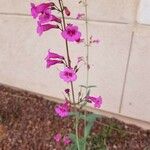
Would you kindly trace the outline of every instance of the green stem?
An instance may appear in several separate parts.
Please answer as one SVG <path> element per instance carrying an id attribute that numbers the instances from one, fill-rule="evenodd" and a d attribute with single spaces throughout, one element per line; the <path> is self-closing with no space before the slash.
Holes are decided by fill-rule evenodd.
<path id="1" fill-rule="evenodd" d="M 75 127 L 76 137 L 76 141 L 78 149 L 79 150 L 80 150 L 79 140 L 78 129 L 78 124 L 79 120 L 78 116 L 76 112 L 77 112 L 77 109 L 75 103 L 75 98 L 74 89 L 73 82 L 71 82 L 70 85 L 71 85 L 71 89 L 73 102 L 73 107 L 74 111 L 76 114 L 76 120 Z M 61 0 L 59 0 L 59 3 L 62 16 L 63 23 L 62 26 L 63 24 L 63 28 L 64 30 L 66 28 L 66 24 L 63 10 L 63 1 Z M 66 40 L 65 39 L 66 50 L 68 63 L 68 67 L 71 67 L 71 62 L 70 58 L 69 51 L 68 41 Z"/>
<path id="2" fill-rule="evenodd" d="M 59 0 L 59 3 L 62 16 L 63 24 L 63 29 L 65 29 L 66 28 L 66 24 L 63 10 L 63 4 L 62 0 Z M 71 62 L 70 58 L 69 51 L 68 41 L 66 40 L 65 39 L 66 50 L 68 63 L 68 66 L 71 67 Z"/>
<path id="3" fill-rule="evenodd" d="M 85 0 L 85 11 L 86 19 L 85 17 L 86 31 L 86 40 L 87 44 L 86 42 L 87 51 L 86 54 L 87 52 L 86 57 L 87 64 L 86 71 L 86 87 L 88 87 L 89 83 L 89 43 L 88 45 L 89 39 L 88 27 L 88 23 L 87 16 L 88 18 L 87 11 L 87 0 Z M 86 128 L 87 121 L 86 120 L 87 114 L 86 110 L 84 113 L 84 137 L 86 141 Z M 86 142 L 85 142 L 84 146 L 84 150 L 86 150 Z M 86 96 L 88 92 L 88 88 L 86 88 Z"/>
<path id="4" fill-rule="evenodd" d="M 80 150 L 79 138 L 78 131 L 78 127 L 79 121 L 78 114 L 76 114 L 76 124 L 75 128 L 76 132 L 76 138 L 77 146 L 78 150 Z"/>

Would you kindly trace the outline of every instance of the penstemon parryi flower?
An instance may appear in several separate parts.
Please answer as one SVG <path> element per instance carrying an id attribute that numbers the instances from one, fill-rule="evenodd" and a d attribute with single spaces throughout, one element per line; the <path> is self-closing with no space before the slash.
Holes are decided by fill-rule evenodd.
<path id="1" fill-rule="evenodd" d="M 102 100 L 101 96 L 92 96 L 90 93 L 92 86 L 88 85 L 88 74 L 87 76 L 87 81 L 86 85 L 81 85 L 77 96 L 75 95 L 73 83 L 77 80 L 79 68 L 84 64 L 87 70 L 87 74 L 89 73 L 90 66 L 88 59 L 86 60 L 82 55 L 77 58 L 76 66 L 72 66 L 72 60 L 70 56 L 69 43 L 84 43 L 85 39 L 83 38 L 79 28 L 77 25 L 70 23 L 66 24 L 66 20 L 65 17 L 71 15 L 71 12 L 67 6 L 64 6 L 63 0 L 58 0 L 58 4 L 55 4 L 55 2 L 50 2 L 38 4 L 31 3 L 31 14 L 33 18 L 37 20 L 37 33 L 41 36 L 45 32 L 53 29 L 57 29 L 60 35 L 65 42 L 66 48 L 66 57 L 56 53 L 50 49 L 47 54 L 45 60 L 46 64 L 46 68 L 50 68 L 58 64 L 63 66 L 64 68 L 58 73 L 60 78 L 64 81 L 64 83 L 70 84 L 70 88 L 64 89 L 64 102 L 55 106 L 55 114 L 62 118 L 62 119 L 71 116 L 75 117 L 75 134 L 62 135 L 60 132 L 53 136 L 56 142 L 61 142 L 65 145 L 70 145 L 70 148 L 75 146 L 77 150 L 86 150 L 87 131 L 87 124 L 93 123 L 96 119 L 93 113 L 93 119 L 89 123 L 88 116 L 85 112 L 84 115 L 81 111 L 87 103 L 91 104 L 96 108 L 100 108 L 102 104 Z M 84 138 L 79 133 L 78 127 L 80 119 L 84 120 Z M 94 43 L 98 44 L 100 42 L 99 39 L 95 39 L 91 36 L 86 42 L 85 44 L 87 47 Z M 86 14 L 82 13 L 78 13 L 76 19 L 82 19 L 86 20 Z M 56 12 L 61 13 L 61 17 L 54 15 Z M 87 55 L 88 57 L 88 52 Z"/>

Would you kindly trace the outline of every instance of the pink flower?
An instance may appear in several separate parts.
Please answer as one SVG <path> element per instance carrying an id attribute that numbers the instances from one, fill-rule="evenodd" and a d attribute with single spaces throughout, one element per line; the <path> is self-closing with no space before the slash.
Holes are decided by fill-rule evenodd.
<path id="1" fill-rule="evenodd" d="M 69 114 L 70 108 L 70 104 L 67 102 L 64 103 L 56 106 L 55 109 L 56 114 L 57 114 L 61 117 L 63 118 L 68 116 Z"/>
<path id="2" fill-rule="evenodd" d="M 46 68 L 50 68 L 52 66 L 56 64 L 62 64 L 63 62 L 59 60 L 48 60 L 46 61 L 47 63 Z"/>
<path id="3" fill-rule="evenodd" d="M 52 15 L 51 13 L 51 9 L 46 9 L 39 17 L 39 22 L 41 23 L 45 23 L 50 21 L 54 21 L 60 23 L 61 23 L 61 19 L 56 17 L 57 16 Z"/>
<path id="4" fill-rule="evenodd" d="M 71 143 L 72 142 L 70 138 L 68 136 L 64 136 L 63 139 L 64 144 L 67 145 Z"/>
<path id="5" fill-rule="evenodd" d="M 63 63 L 63 61 L 64 57 L 58 54 L 51 52 L 49 51 L 51 50 L 49 50 L 47 55 L 45 59 L 47 64 L 46 67 L 48 68 L 52 66 L 53 65 Z"/>
<path id="6" fill-rule="evenodd" d="M 55 16 L 51 13 L 53 9 L 53 6 L 56 5 L 52 2 L 48 3 L 42 3 L 39 5 L 35 6 L 35 4 L 33 3 L 31 3 L 31 13 L 34 19 L 36 19 L 38 16 L 38 23 L 37 32 L 40 36 L 44 31 L 48 31 L 50 29 L 55 28 L 59 28 L 59 26 L 58 25 L 50 24 L 44 24 L 46 23 L 54 21 L 54 22 L 61 23 L 61 19 Z"/>
<path id="7" fill-rule="evenodd" d="M 66 82 L 71 82 L 76 80 L 77 78 L 77 76 L 74 70 L 75 69 L 70 68 L 66 68 L 62 71 L 61 71 L 59 75 L 61 79 L 62 79 Z"/>
<path id="8" fill-rule="evenodd" d="M 60 23 L 61 23 L 61 19 L 53 15 L 51 15 L 50 21 L 54 21 Z"/>
<path id="9" fill-rule="evenodd" d="M 35 6 L 35 4 L 33 3 L 31 3 L 31 16 L 32 14 L 33 18 L 37 18 L 38 14 L 43 13 L 45 9 L 46 9 L 51 6 L 51 3 L 42 3 L 39 5 Z"/>
<path id="10" fill-rule="evenodd" d="M 54 53 L 49 50 L 47 55 L 45 59 L 48 60 L 46 59 L 56 58 L 60 59 L 64 59 L 64 56 Z"/>
<path id="11" fill-rule="evenodd" d="M 84 19 L 85 18 L 85 14 L 83 13 L 78 13 L 77 17 L 75 18 L 78 19 Z"/>
<path id="12" fill-rule="evenodd" d="M 43 32 L 44 32 L 53 28 L 59 28 L 58 25 L 47 24 L 41 25 L 40 21 L 39 23 L 38 21 L 37 33 L 41 36 Z"/>
<path id="13" fill-rule="evenodd" d="M 101 96 L 97 97 L 91 96 L 89 96 L 85 98 L 89 101 L 88 102 L 95 104 L 93 105 L 95 106 L 93 107 L 100 108 L 102 104 L 102 100 Z"/>
<path id="14" fill-rule="evenodd" d="M 62 135 L 59 133 L 58 133 L 54 136 L 54 140 L 57 142 L 60 142 L 61 138 L 62 140 Z"/>
<path id="15" fill-rule="evenodd" d="M 72 42 L 74 41 L 78 41 L 79 40 L 81 36 L 81 32 L 78 31 L 78 27 L 71 24 L 68 24 L 68 25 L 64 31 L 61 32 L 63 33 L 61 33 L 64 39 L 65 39 Z"/>
<path id="16" fill-rule="evenodd" d="M 39 22 L 41 23 L 45 23 L 49 21 L 50 19 L 52 14 L 51 13 L 51 9 L 46 9 L 39 17 Z"/>

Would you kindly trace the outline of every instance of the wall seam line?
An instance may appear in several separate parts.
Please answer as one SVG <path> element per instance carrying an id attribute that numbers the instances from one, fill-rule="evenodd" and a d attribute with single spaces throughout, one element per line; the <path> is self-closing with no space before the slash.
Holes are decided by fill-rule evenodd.
<path id="1" fill-rule="evenodd" d="M 131 38 L 130 47 L 129 48 L 129 52 L 127 60 L 125 72 L 124 77 L 122 89 L 120 101 L 119 108 L 119 113 L 123 112 L 122 111 L 122 108 L 124 96 L 126 84 L 128 72 L 130 63 L 132 49 L 134 36 L 134 31 L 132 31 Z"/>
<path id="2" fill-rule="evenodd" d="M 128 25 L 130 25 L 130 23 L 116 21 L 102 20 L 100 20 L 88 19 L 88 22 L 102 23 L 115 24 Z M 4 12 L 0 12 L 0 15 L 11 16 L 21 16 L 26 17 L 30 17 L 32 16 L 28 14 L 18 13 L 12 13 Z M 76 18 L 74 18 L 68 17 L 70 18 L 65 18 L 71 20 L 76 20 Z M 81 21 L 85 21 L 87 20 L 81 19 Z"/>

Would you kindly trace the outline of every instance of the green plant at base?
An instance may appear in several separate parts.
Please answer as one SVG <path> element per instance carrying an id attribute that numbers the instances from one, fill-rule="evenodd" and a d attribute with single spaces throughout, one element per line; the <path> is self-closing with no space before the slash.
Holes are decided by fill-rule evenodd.
<path id="1" fill-rule="evenodd" d="M 126 136 L 125 130 L 124 132 L 117 124 L 113 123 L 112 123 L 109 125 L 103 126 L 101 132 L 99 132 L 99 134 L 93 136 L 89 136 L 88 138 L 88 142 L 91 144 L 88 144 L 88 147 L 91 148 L 87 150 L 107 150 L 107 142 L 109 138 L 111 138 L 112 135 L 114 131 L 118 133 L 121 139 L 122 138 Z"/>
<path id="2" fill-rule="evenodd" d="M 79 135 L 77 140 L 76 134 L 71 133 L 70 135 L 69 133 L 69 136 L 73 143 L 72 144 L 70 148 L 68 149 L 71 150 L 83 150 L 86 143 L 87 146 L 87 138 L 89 137 L 90 133 L 95 121 L 96 121 L 97 118 L 100 118 L 100 116 L 96 114 L 90 113 L 91 114 L 87 114 L 86 117 L 86 124 L 84 136 L 79 138 Z M 72 116 L 75 115 L 77 116 L 79 121 L 84 121 L 85 117 L 84 119 L 84 114 L 82 113 L 78 113 L 80 112 L 76 113 L 77 114 L 73 113 L 69 114 Z M 78 140 L 78 144 L 77 142 Z"/>

